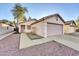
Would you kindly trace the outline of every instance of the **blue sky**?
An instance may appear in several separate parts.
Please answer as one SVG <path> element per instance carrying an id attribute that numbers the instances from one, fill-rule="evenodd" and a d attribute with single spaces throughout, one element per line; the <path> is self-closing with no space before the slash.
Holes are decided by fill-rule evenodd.
<path id="1" fill-rule="evenodd" d="M 30 16 L 33 18 L 35 18 L 39 19 L 44 16 L 50 15 L 55 13 L 59 13 L 63 18 L 65 20 L 73 20 L 77 19 L 77 18 L 79 15 L 79 4 L 75 3 L 76 4 L 73 4 L 69 3 L 71 4 L 66 3 L 64 4 L 65 3 L 61 4 L 56 3 L 58 4 L 54 3 L 48 3 L 50 4 L 46 3 L 48 4 L 44 3 L 35 3 L 37 4 L 31 3 L 25 3 L 27 4 L 22 4 L 25 8 L 26 6 L 29 12 L 25 14 L 27 18 Z M 10 3 L 2 4 L 0 2 L 0 21 L 2 19 L 6 19 L 12 21 L 13 20 L 13 16 L 11 12 L 11 11 L 14 6 L 15 5 Z"/>

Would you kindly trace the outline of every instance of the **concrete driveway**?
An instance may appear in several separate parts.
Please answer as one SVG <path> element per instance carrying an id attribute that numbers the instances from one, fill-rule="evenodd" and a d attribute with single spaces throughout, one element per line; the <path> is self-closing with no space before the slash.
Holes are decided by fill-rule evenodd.
<path id="1" fill-rule="evenodd" d="M 79 36 L 74 34 L 75 35 L 64 35 L 60 36 L 62 35 L 56 36 L 50 36 L 46 38 L 39 39 L 35 40 L 37 39 L 33 40 L 32 40 L 25 34 L 21 34 L 20 43 L 20 49 L 30 47 L 35 45 L 39 45 L 40 44 L 52 41 L 55 41 L 60 43 L 64 45 L 74 49 L 78 51 L 79 51 Z"/>
<path id="2" fill-rule="evenodd" d="M 49 39 L 53 39 L 53 40 L 62 44 L 69 47 L 74 49 L 78 51 L 79 51 L 79 33 L 74 33 L 72 34 L 59 36 L 50 36 Z"/>

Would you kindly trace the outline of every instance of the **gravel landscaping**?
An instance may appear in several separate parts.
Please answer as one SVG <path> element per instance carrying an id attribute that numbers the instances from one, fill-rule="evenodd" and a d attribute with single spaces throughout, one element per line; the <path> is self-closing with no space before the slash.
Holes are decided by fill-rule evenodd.
<path id="1" fill-rule="evenodd" d="M 73 49 L 63 45 L 57 42 L 53 41 L 46 43 L 34 46 L 28 48 L 22 49 L 16 52 L 15 55 L 24 56 L 72 56 L 79 55 L 79 52 L 75 50 L 73 50 Z"/>

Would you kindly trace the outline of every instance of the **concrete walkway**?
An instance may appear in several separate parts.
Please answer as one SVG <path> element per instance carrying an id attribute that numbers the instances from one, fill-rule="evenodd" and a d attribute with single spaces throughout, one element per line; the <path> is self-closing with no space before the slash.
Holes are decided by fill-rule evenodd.
<path id="1" fill-rule="evenodd" d="M 29 47 L 40 44 L 45 43 L 51 41 L 52 41 L 52 39 L 44 38 L 40 39 L 32 40 L 24 33 L 22 33 L 20 39 L 20 49 Z"/>
<path id="2" fill-rule="evenodd" d="M 29 47 L 40 44 L 48 42 L 53 41 L 53 40 L 62 44 L 69 47 L 74 49 L 78 51 L 79 51 L 79 38 L 74 36 L 69 35 L 57 36 L 52 36 L 45 38 L 34 40 L 29 39 L 27 35 L 23 33 L 21 34 L 20 43 L 20 49 Z"/>

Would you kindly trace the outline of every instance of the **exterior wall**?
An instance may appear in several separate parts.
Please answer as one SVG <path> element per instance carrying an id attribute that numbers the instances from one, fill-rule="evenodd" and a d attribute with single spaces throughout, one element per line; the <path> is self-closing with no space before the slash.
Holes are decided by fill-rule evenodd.
<path id="1" fill-rule="evenodd" d="M 28 33 L 33 31 L 31 29 L 27 29 L 27 26 L 33 23 L 34 22 L 36 21 L 28 21 L 27 23 L 26 21 L 25 32 Z"/>
<path id="2" fill-rule="evenodd" d="M 45 27 L 46 23 L 43 22 L 45 21 L 41 21 L 41 22 L 35 24 L 31 26 L 32 30 L 32 32 L 36 34 L 41 36 L 46 37 L 46 31 L 47 33 L 46 26 Z"/>
<path id="3" fill-rule="evenodd" d="M 14 27 L 8 26 L 1 26 L 0 29 L 0 35 L 11 32 L 12 31 L 14 31 Z"/>
<path id="4" fill-rule="evenodd" d="M 69 25 L 64 25 L 64 33 L 68 33 L 69 31 Z"/>
<path id="5" fill-rule="evenodd" d="M 28 25 L 29 25 L 33 23 L 34 22 L 36 21 L 27 21 L 29 22 L 25 22 L 18 25 L 20 34 L 21 32 L 21 25 L 25 25 L 25 30 L 23 31 L 27 33 L 32 31 L 31 30 L 30 28 L 28 31 L 27 26 Z"/>
<path id="6" fill-rule="evenodd" d="M 55 16 L 47 19 L 46 18 L 47 22 L 48 22 L 60 24 L 64 24 L 62 20 L 58 17 Z M 56 20 L 57 19 L 59 20 Z"/>
<path id="7" fill-rule="evenodd" d="M 31 31 L 31 29 L 27 29 L 27 24 L 25 27 L 25 31 L 26 33 L 30 33 Z"/>
<path id="8" fill-rule="evenodd" d="M 2 27 L 2 23 L 0 23 L 0 27 Z"/>
<path id="9" fill-rule="evenodd" d="M 8 27 L 10 25 L 4 24 L 2 24 L 2 27 Z"/>
<path id="10" fill-rule="evenodd" d="M 76 28 L 72 26 L 71 25 L 69 29 L 71 30 L 68 32 L 73 33 L 76 31 Z"/>
<path id="11" fill-rule="evenodd" d="M 75 27 L 68 25 L 64 25 L 64 33 L 74 33 L 76 29 Z"/>
<path id="12" fill-rule="evenodd" d="M 44 27 L 45 27 L 44 30 L 44 37 L 47 37 L 47 22 L 45 20 Z"/>

